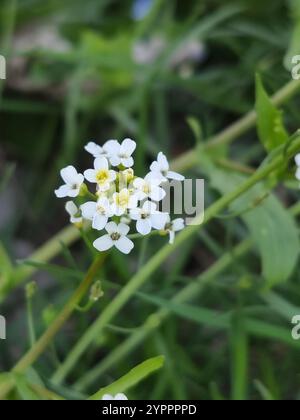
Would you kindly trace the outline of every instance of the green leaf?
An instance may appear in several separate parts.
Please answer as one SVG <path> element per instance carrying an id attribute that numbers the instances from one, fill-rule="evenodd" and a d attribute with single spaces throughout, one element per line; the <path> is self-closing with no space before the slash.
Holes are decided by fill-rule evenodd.
<path id="1" fill-rule="evenodd" d="M 24 375 L 14 373 L 13 376 L 16 388 L 22 400 L 30 401 L 35 400 L 39 400 L 41 399 L 31 388 L 26 376 Z"/>
<path id="2" fill-rule="evenodd" d="M 106 394 L 110 394 L 114 395 L 118 393 L 127 391 L 130 388 L 136 385 L 141 381 L 145 379 L 146 377 L 162 367 L 164 363 L 164 356 L 159 356 L 147 360 L 137 366 L 125 375 L 110 385 L 101 389 L 95 394 L 88 399 L 93 400 L 99 400 Z"/>
<path id="3" fill-rule="evenodd" d="M 0 243 L 0 289 L 4 288 L 8 283 L 9 283 L 11 274 L 13 270 L 13 267 L 9 256 L 6 250 L 1 242 Z"/>
<path id="4" fill-rule="evenodd" d="M 275 196 L 271 195 L 267 198 L 263 199 L 266 195 L 266 191 L 263 185 L 257 185 L 237 200 L 230 206 L 230 210 L 236 213 L 240 213 L 249 230 L 258 249 L 262 260 L 262 274 L 266 281 L 267 287 L 271 287 L 279 283 L 287 281 L 295 269 L 299 256 L 300 244 L 297 230 L 297 226 L 294 219 Z M 234 189 L 245 180 L 244 176 L 225 172 L 214 167 L 215 168 L 210 170 L 210 175 L 212 186 L 219 190 L 222 194 L 226 194 Z"/>
<path id="5" fill-rule="evenodd" d="M 285 128 L 283 123 L 282 112 L 277 109 L 272 103 L 262 84 L 261 78 L 258 74 L 256 77 L 256 110 L 258 119 L 257 122 L 258 135 L 261 142 L 267 151 L 271 151 L 281 145 L 287 143 L 289 136 Z"/>

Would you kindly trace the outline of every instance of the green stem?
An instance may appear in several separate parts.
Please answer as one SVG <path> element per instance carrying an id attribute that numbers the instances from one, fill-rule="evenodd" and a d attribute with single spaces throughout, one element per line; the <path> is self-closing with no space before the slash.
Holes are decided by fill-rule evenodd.
<path id="1" fill-rule="evenodd" d="M 176 241 L 173 246 L 168 245 L 161 249 L 126 285 L 109 305 L 104 310 L 98 318 L 88 329 L 75 346 L 57 372 L 53 375 L 53 382 L 60 383 L 68 374 L 81 356 L 91 344 L 94 340 L 112 320 L 115 316 L 124 306 L 138 289 L 150 278 L 157 269 L 175 250 L 179 248 L 191 237 L 196 234 L 202 221 L 202 215 L 194 220 L 194 225 L 189 226 L 179 234 Z M 232 192 L 221 198 L 207 209 L 202 227 L 206 224 L 223 210 L 236 199 L 280 167 L 285 162 L 285 158 L 293 156 L 300 150 L 300 136 L 291 146 L 286 156 L 280 155 L 275 158 L 265 166 L 259 169 L 248 179 Z"/>
<path id="2" fill-rule="evenodd" d="M 77 289 L 70 298 L 65 305 L 58 316 L 36 343 L 21 359 L 12 370 L 13 373 L 24 373 L 28 367 L 32 365 L 41 355 L 44 351 L 51 343 L 53 339 L 71 315 L 88 290 L 104 261 L 106 254 L 100 254 L 90 267 L 85 277 Z M 12 388 L 13 386 L 13 380 L 12 378 L 0 387 L 0 399 L 3 399 Z"/>
<path id="3" fill-rule="evenodd" d="M 72 226 L 64 229 L 55 236 L 35 253 L 28 258 L 38 262 L 47 262 L 56 256 L 60 252 L 61 248 L 60 242 L 64 242 L 68 246 L 78 240 L 80 235 L 77 229 Z M 228 144 L 232 142 L 247 131 L 255 126 L 257 118 L 253 110 L 234 124 L 217 135 L 208 140 L 204 146 L 205 149 L 210 149 L 223 144 Z M 36 272 L 36 268 L 21 267 L 16 270 L 12 280 L 8 283 L 0 287 L 0 303 L 6 297 L 10 290 L 18 286 L 27 278 Z M 200 154 L 197 147 L 174 161 L 171 166 L 175 170 L 180 171 L 184 171 L 197 164 Z M 300 81 L 292 81 L 287 84 L 272 97 L 273 104 L 279 105 L 283 104 L 297 93 L 300 88 Z"/>

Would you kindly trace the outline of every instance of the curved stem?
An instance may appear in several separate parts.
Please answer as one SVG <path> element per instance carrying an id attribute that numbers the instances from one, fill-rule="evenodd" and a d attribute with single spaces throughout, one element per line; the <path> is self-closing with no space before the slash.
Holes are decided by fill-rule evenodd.
<path id="1" fill-rule="evenodd" d="M 175 250 L 179 248 L 192 236 L 199 230 L 199 225 L 203 226 L 217 215 L 236 199 L 247 191 L 257 183 L 261 181 L 273 172 L 277 170 L 285 163 L 285 159 L 295 155 L 300 149 L 300 136 L 291 146 L 286 156 L 280 155 L 275 158 L 265 166 L 259 169 L 248 179 L 232 192 L 226 195 L 209 207 L 205 214 L 204 222 L 202 224 L 202 215 L 194 220 L 194 225 L 191 225 L 181 232 L 173 246 L 168 245 L 161 249 L 127 284 L 104 310 L 98 318 L 88 329 L 75 346 L 59 369 L 52 378 L 55 383 L 60 383 L 69 373 L 80 357 L 91 344 L 94 340 L 113 319 L 118 312 L 122 309 L 132 296 L 151 276 L 157 269 Z"/>
<path id="2" fill-rule="evenodd" d="M 51 343 L 53 339 L 68 319 L 88 290 L 104 261 L 106 254 L 100 254 L 96 260 L 91 265 L 85 277 L 77 289 L 70 298 L 65 305 L 58 316 L 36 343 L 21 359 L 12 370 L 13 373 L 24 373 L 28 367 L 34 363 Z M 4 398 L 7 393 L 13 388 L 13 377 L 0 387 L 0 399 Z"/>

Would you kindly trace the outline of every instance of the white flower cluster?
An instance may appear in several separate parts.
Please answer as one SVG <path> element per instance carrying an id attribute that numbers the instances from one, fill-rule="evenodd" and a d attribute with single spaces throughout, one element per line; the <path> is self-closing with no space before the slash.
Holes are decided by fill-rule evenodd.
<path id="1" fill-rule="evenodd" d="M 92 142 L 88 143 L 84 148 L 95 158 L 93 168 L 86 170 L 82 176 L 72 165 L 61 170 L 61 176 L 65 184 L 55 191 L 56 196 L 60 198 L 69 197 L 77 200 L 67 202 L 66 210 L 70 216 L 71 223 L 81 225 L 85 219 L 92 223 L 92 228 L 98 231 L 106 230 L 106 234 L 98 238 L 93 245 L 98 251 L 106 251 L 114 246 L 124 254 L 129 254 L 134 247 L 132 240 L 128 236 L 131 222 L 135 222 L 137 232 L 144 236 L 149 235 L 152 230 L 161 231 L 169 235 L 171 245 L 174 241 L 176 233 L 184 228 L 184 220 L 180 218 L 172 221 L 169 214 L 158 211 L 158 203 L 164 199 L 166 195 L 162 185 L 170 180 L 184 181 L 184 176 L 171 171 L 167 158 L 162 152 L 158 154 L 157 160 L 151 164 L 149 173 L 143 178 L 136 177 L 133 170 L 134 160 L 132 156 L 136 148 L 136 143 L 132 140 L 127 138 L 121 144 L 116 140 L 109 140 L 102 147 Z M 95 185 L 95 194 L 89 191 L 85 181 Z M 89 201 L 84 201 L 88 197 Z"/>

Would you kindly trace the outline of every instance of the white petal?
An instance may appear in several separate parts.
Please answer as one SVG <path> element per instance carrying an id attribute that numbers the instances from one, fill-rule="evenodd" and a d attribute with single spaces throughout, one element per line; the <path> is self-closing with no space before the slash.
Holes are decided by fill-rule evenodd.
<path id="1" fill-rule="evenodd" d="M 77 213 L 79 209 L 78 208 L 73 201 L 68 201 L 65 206 L 65 208 L 67 212 L 70 216 L 75 216 Z"/>
<path id="2" fill-rule="evenodd" d="M 295 159 L 296 165 L 300 167 L 300 154 L 297 154 L 295 157 Z"/>
<path id="3" fill-rule="evenodd" d="M 112 395 L 106 394 L 104 396 L 103 394 L 102 400 L 114 400 L 114 397 Z"/>
<path id="4" fill-rule="evenodd" d="M 128 400 L 128 399 L 125 394 L 121 393 L 117 393 L 119 394 L 116 394 L 114 400 Z"/>
<path id="5" fill-rule="evenodd" d="M 296 177 L 300 182 L 300 168 L 298 168 L 296 172 Z"/>
<path id="6" fill-rule="evenodd" d="M 157 213 L 151 215 L 150 219 L 153 228 L 159 230 L 163 230 L 168 222 L 169 217 L 170 216 L 166 213 L 157 212 Z"/>
<path id="7" fill-rule="evenodd" d="M 160 174 L 162 173 L 153 172 L 149 172 L 144 179 L 146 183 L 148 183 L 153 187 L 161 185 L 161 184 L 165 178 Z"/>
<path id="8" fill-rule="evenodd" d="M 155 173 L 155 172 L 159 173 L 161 169 L 157 161 L 155 161 L 151 164 L 150 169 L 150 171 Z"/>
<path id="9" fill-rule="evenodd" d="M 115 181 L 117 176 L 115 171 L 114 170 L 110 170 L 109 173 L 109 181 L 111 182 Z"/>
<path id="10" fill-rule="evenodd" d="M 134 194 L 135 195 L 131 195 L 129 199 L 128 206 L 129 209 L 133 209 L 137 207 L 138 203 L 138 196 Z"/>
<path id="11" fill-rule="evenodd" d="M 141 178 L 136 178 L 133 182 L 133 186 L 138 189 L 142 189 L 144 187 L 145 183 L 145 181 Z"/>
<path id="12" fill-rule="evenodd" d="M 94 241 L 93 245 L 98 251 L 103 252 L 113 247 L 114 245 L 114 243 L 110 236 L 111 235 L 105 235 L 101 237 Z"/>
<path id="13" fill-rule="evenodd" d="M 130 216 L 132 220 L 139 220 L 141 217 L 141 209 L 139 208 L 134 208 L 130 210 Z"/>
<path id="14" fill-rule="evenodd" d="M 134 245 L 132 241 L 128 238 L 126 236 L 122 236 L 119 240 L 115 242 L 115 245 L 118 250 L 127 255 L 128 254 L 131 252 L 134 247 Z"/>
<path id="15" fill-rule="evenodd" d="M 184 219 L 180 218 L 175 220 L 172 223 L 172 230 L 175 232 L 183 230 L 185 226 Z"/>
<path id="16" fill-rule="evenodd" d="M 96 183 L 97 182 L 96 175 L 96 171 L 92 169 L 89 169 L 84 172 L 84 176 L 86 180 L 92 183 Z"/>
<path id="17" fill-rule="evenodd" d="M 132 155 L 136 148 L 136 142 L 128 138 L 127 138 L 122 142 L 120 150 L 120 154 L 124 154 L 128 156 L 130 156 Z"/>
<path id="18" fill-rule="evenodd" d="M 118 232 L 118 228 L 116 223 L 115 222 L 111 222 L 107 224 L 105 228 L 108 233 L 108 234 L 112 234 L 113 233 Z"/>
<path id="19" fill-rule="evenodd" d="M 98 157 L 97 159 L 96 157 L 94 164 L 95 170 L 100 170 L 102 169 L 107 170 L 109 166 L 108 164 L 108 160 L 104 157 Z"/>
<path id="20" fill-rule="evenodd" d="M 66 184 L 71 184 L 76 183 L 76 179 L 78 174 L 76 170 L 73 166 L 69 166 L 63 169 L 62 169 L 60 173 L 63 180 Z"/>
<path id="21" fill-rule="evenodd" d="M 103 150 L 100 146 L 93 142 L 90 142 L 85 146 L 85 150 L 96 158 L 97 157 L 101 156 L 103 152 Z"/>
<path id="22" fill-rule="evenodd" d="M 157 205 L 155 203 L 148 200 L 149 201 L 146 201 L 143 205 L 143 210 L 149 214 L 153 214 L 155 213 L 157 209 Z"/>
<path id="23" fill-rule="evenodd" d="M 126 236 L 128 233 L 130 229 L 128 225 L 121 223 L 118 226 L 118 232 L 122 235 Z"/>
<path id="24" fill-rule="evenodd" d="M 167 177 L 170 179 L 180 181 L 184 181 L 185 177 L 182 175 L 178 173 L 171 171 L 170 171 L 167 173 Z"/>
<path id="25" fill-rule="evenodd" d="M 136 226 L 137 232 L 144 236 L 148 235 L 151 231 L 152 227 L 151 221 L 148 219 L 140 219 L 139 221 L 138 219 Z"/>
<path id="26" fill-rule="evenodd" d="M 134 161 L 132 157 L 128 157 L 130 158 L 122 158 L 121 161 L 122 165 L 127 168 L 130 168 L 134 165 Z"/>
<path id="27" fill-rule="evenodd" d="M 81 206 L 82 214 L 85 219 L 89 220 L 93 220 L 93 218 L 96 212 L 97 204 L 98 203 L 92 202 L 87 202 L 82 205 Z"/>
<path id="28" fill-rule="evenodd" d="M 64 198 L 69 196 L 69 191 L 70 193 L 71 189 L 69 185 L 64 185 L 59 188 L 60 189 L 55 190 L 55 195 L 59 198 Z"/>
<path id="29" fill-rule="evenodd" d="M 75 179 L 77 185 L 80 186 L 81 186 L 84 181 L 84 176 L 82 174 L 78 174 L 76 178 Z"/>
<path id="30" fill-rule="evenodd" d="M 158 156 L 157 160 L 160 167 L 161 171 L 168 171 L 169 169 L 169 164 L 167 159 L 165 155 L 161 152 L 158 155 Z"/>
<path id="31" fill-rule="evenodd" d="M 166 195 L 166 191 L 159 187 L 154 187 L 156 188 L 152 188 L 150 195 L 150 198 L 155 201 L 160 201 L 164 199 Z"/>
<path id="32" fill-rule="evenodd" d="M 111 156 L 119 154 L 120 148 L 121 147 L 118 141 L 116 140 L 109 140 L 103 145 L 103 149 Z"/>
<path id="33" fill-rule="evenodd" d="M 115 167 L 120 165 L 121 164 L 121 160 L 119 156 L 115 155 L 111 156 L 109 158 L 111 165 Z"/>
<path id="34" fill-rule="evenodd" d="M 92 225 L 93 229 L 98 230 L 103 230 L 107 224 L 108 220 L 108 217 L 99 214 L 95 214 L 93 218 L 93 223 Z"/>

